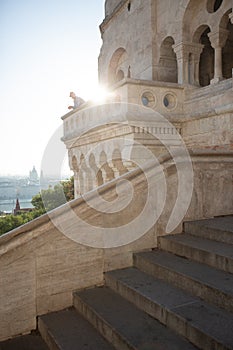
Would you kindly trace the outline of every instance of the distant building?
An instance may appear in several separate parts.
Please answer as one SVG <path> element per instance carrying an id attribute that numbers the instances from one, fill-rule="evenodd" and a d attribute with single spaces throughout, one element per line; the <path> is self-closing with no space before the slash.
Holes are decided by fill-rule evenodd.
<path id="1" fill-rule="evenodd" d="M 39 177 L 37 172 L 35 168 L 35 166 L 32 167 L 34 168 L 30 171 L 29 176 L 29 183 L 27 184 L 32 185 L 38 185 L 39 183 Z"/>
<path id="2" fill-rule="evenodd" d="M 33 210 L 33 208 L 22 208 L 21 209 L 20 204 L 18 197 L 16 200 L 16 204 L 14 209 L 13 210 L 13 214 L 15 215 L 20 214 L 24 212 L 29 212 Z"/>

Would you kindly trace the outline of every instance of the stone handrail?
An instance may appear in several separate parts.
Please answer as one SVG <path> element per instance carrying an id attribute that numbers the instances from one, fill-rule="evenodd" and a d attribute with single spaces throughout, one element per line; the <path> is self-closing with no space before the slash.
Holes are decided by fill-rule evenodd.
<path id="1" fill-rule="evenodd" d="M 12 249 L 16 248 L 23 243 L 32 239 L 35 239 L 34 230 L 39 230 L 37 236 L 41 234 L 41 227 L 46 225 L 50 223 L 50 216 L 58 216 L 65 215 L 68 210 L 73 209 L 77 209 L 85 200 L 81 195 L 80 197 L 69 202 L 59 207 L 54 209 L 47 214 L 47 213 L 35 219 L 0 236 L 0 256 L 8 252 Z M 112 180 L 105 184 L 101 185 L 98 189 L 99 194 L 105 193 L 106 191 L 110 191 L 114 189 L 119 180 L 126 179 L 130 180 L 137 177 L 141 175 L 142 170 L 138 167 L 125 174 L 120 176 L 116 179 Z M 161 164 L 171 161 L 171 156 L 167 154 L 160 156 L 159 160 Z M 148 161 L 143 168 L 149 170 L 154 164 L 154 162 Z M 89 196 L 96 195 L 96 190 L 90 191 Z M 22 241 L 22 236 L 26 237 Z M 16 240 L 19 239 L 19 241 Z"/>

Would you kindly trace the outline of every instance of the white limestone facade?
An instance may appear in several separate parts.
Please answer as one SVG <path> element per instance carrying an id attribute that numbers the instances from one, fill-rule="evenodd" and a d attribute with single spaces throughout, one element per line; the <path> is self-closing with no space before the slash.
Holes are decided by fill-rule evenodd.
<path id="1" fill-rule="evenodd" d="M 75 175 L 76 197 L 106 182 L 133 168 L 139 160 L 148 158 L 138 152 L 137 141 L 147 147 L 157 156 L 165 151 L 162 139 L 166 138 L 171 147 L 175 147 L 173 135 L 178 131 L 189 150 L 199 149 L 232 151 L 233 147 L 232 117 L 233 105 L 232 71 L 233 67 L 233 37 L 232 0 L 123 0 L 119 1 L 107 0 L 105 4 L 105 17 L 100 26 L 101 35 L 103 41 L 99 57 L 99 79 L 112 93 L 107 105 L 95 106 L 89 104 L 64 116 L 64 141 L 69 151 L 70 166 Z M 121 138 L 134 140 L 135 146 L 128 159 L 125 159 L 125 153 L 119 145 Z M 147 119 L 149 111 L 164 117 L 173 126 L 155 125 L 155 121 Z M 129 112 L 131 104 L 137 106 L 137 112 Z M 134 126 L 141 126 L 144 130 L 139 134 Z M 106 146 L 107 140 L 112 140 L 112 146 Z M 122 122 L 128 125 L 128 129 L 121 126 Z"/>
<path id="2" fill-rule="evenodd" d="M 154 0 L 113 1 L 109 0 L 105 2 L 106 16 L 100 27 L 103 39 L 103 43 L 99 58 L 99 71 L 100 81 L 109 85 L 120 80 L 124 77 L 139 79 L 205 86 L 218 81 L 232 77 L 233 44 L 232 13 L 232 0 L 176 0 L 172 1 Z"/>

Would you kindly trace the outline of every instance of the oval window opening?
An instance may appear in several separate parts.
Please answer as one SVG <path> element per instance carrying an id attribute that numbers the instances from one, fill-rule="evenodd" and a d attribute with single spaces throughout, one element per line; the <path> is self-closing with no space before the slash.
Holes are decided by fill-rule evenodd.
<path id="1" fill-rule="evenodd" d="M 169 93 L 165 95 L 163 99 L 163 103 L 166 108 L 168 109 L 172 109 L 176 107 L 177 101 L 176 97 L 173 94 Z"/>
<path id="2" fill-rule="evenodd" d="M 149 91 L 145 92 L 144 92 L 141 97 L 142 104 L 147 107 L 151 107 L 155 105 L 155 96 Z"/>

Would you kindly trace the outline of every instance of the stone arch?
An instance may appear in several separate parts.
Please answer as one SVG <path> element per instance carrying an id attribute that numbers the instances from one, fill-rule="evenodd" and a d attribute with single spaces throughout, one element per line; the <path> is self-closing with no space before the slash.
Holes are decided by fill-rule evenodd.
<path id="1" fill-rule="evenodd" d="M 124 79 L 124 73 L 122 69 L 119 69 L 117 72 L 116 77 L 116 81 L 122 81 L 120 80 Z"/>
<path id="2" fill-rule="evenodd" d="M 211 13 L 213 13 L 217 11 L 221 6 L 223 2 L 223 0 L 207 0 L 207 6 L 206 4 L 207 8 L 206 6 L 208 12 Z"/>
<path id="3" fill-rule="evenodd" d="M 77 158 L 74 154 L 72 157 L 71 163 L 72 167 L 72 169 L 73 171 L 78 172 L 79 170 L 79 168 Z"/>
<path id="4" fill-rule="evenodd" d="M 73 169 L 74 175 L 74 193 L 76 199 L 80 194 L 79 174 L 79 166 L 78 161 L 76 155 L 71 155 L 70 162 L 70 167 L 72 171 Z"/>
<path id="5" fill-rule="evenodd" d="M 89 163 L 90 167 L 93 171 L 95 175 L 95 182 L 94 187 L 99 186 L 103 184 L 103 178 L 101 168 L 100 170 L 98 166 L 97 166 L 95 157 L 93 153 L 91 153 L 89 157 Z"/>
<path id="6" fill-rule="evenodd" d="M 84 156 L 85 155 L 81 154 L 80 159 L 80 169 L 78 174 L 79 190 L 79 194 L 83 194 L 85 192 L 85 188 L 84 179 L 85 178 L 83 169 L 82 164 L 84 160 Z"/>
<path id="7" fill-rule="evenodd" d="M 207 24 L 203 24 L 199 26 L 195 31 L 193 35 L 192 41 L 195 43 L 200 43 L 201 41 L 201 37 L 204 31 L 208 29 L 209 29 L 210 32 L 210 30 L 209 26 Z"/>
<path id="8" fill-rule="evenodd" d="M 173 46 L 175 42 L 173 38 L 174 37 L 168 36 L 162 42 L 160 49 L 159 69 L 158 76 L 158 80 L 161 81 L 168 82 L 177 83 L 178 79 L 177 59 L 174 51 Z"/>
<path id="9" fill-rule="evenodd" d="M 101 166 L 101 169 L 103 178 L 103 182 L 107 182 L 114 179 L 114 172 L 112 168 L 109 165 L 105 151 L 102 151 L 100 154 L 100 160 L 99 162 Z"/>
<path id="10" fill-rule="evenodd" d="M 114 167 L 117 171 L 117 175 L 122 175 L 127 172 L 128 172 L 128 169 L 124 166 L 122 158 L 121 151 L 118 149 L 114 149 L 113 153 L 112 154 L 112 163 Z"/>
<path id="11" fill-rule="evenodd" d="M 210 33 L 210 29 L 208 25 L 203 24 L 197 28 L 193 36 L 193 42 L 195 43 L 199 43 L 203 45 L 203 49 L 202 52 L 200 56 L 199 69 L 199 82 L 201 86 L 205 86 L 209 85 L 214 76 L 214 49 L 212 48 L 208 34 Z"/>
<path id="12" fill-rule="evenodd" d="M 222 49 L 222 70 L 223 78 L 228 79 L 232 77 L 233 61 L 233 25 L 230 20 L 229 15 L 231 12 L 231 10 L 228 10 L 222 17 L 220 23 L 220 29 L 227 30 L 229 33 L 224 46 Z"/>
<path id="13" fill-rule="evenodd" d="M 93 189 L 93 181 L 94 183 L 93 174 L 93 170 L 90 168 L 89 163 L 89 158 L 88 160 L 86 156 L 85 158 L 83 154 L 82 154 L 81 158 L 80 171 L 82 168 L 83 175 L 83 192 L 81 193 L 85 193 Z"/>
<path id="14" fill-rule="evenodd" d="M 189 0 L 191 1 L 186 1 L 186 5 L 184 2 L 183 6 L 185 7 L 182 24 L 182 37 L 184 41 L 190 42 L 192 29 L 191 30 L 191 25 L 193 21 L 193 18 L 195 18 L 196 13 L 200 0 Z"/>
<path id="15" fill-rule="evenodd" d="M 113 54 L 110 61 L 108 69 L 108 81 L 109 85 L 116 83 L 118 81 L 123 79 L 127 75 L 129 64 L 128 55 L 125 49 L 123 48 L 118 48 Z"/>

